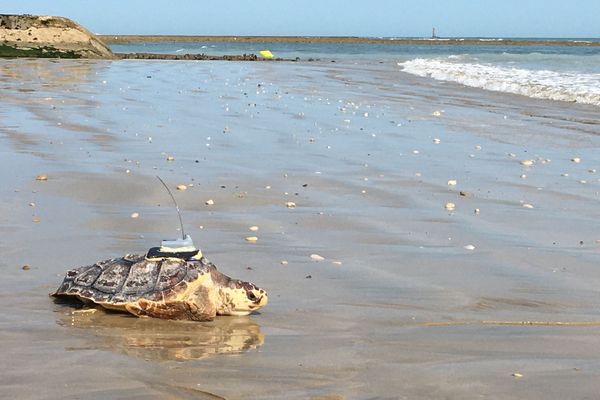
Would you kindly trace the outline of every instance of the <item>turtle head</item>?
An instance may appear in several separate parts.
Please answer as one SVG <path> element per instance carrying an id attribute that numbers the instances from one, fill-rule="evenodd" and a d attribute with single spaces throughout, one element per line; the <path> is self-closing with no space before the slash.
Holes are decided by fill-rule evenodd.
<path id="1" fill-rule="evenodd" d="M 221 284 L 218 291 L 220 300 L 217 309 L 217 315 L 233 315 L 237 316 L 246 315 L 261 308 L 267 304 L 268 298 L 266 291 L 249 282 L 231 279 L 217 272 Z"/>

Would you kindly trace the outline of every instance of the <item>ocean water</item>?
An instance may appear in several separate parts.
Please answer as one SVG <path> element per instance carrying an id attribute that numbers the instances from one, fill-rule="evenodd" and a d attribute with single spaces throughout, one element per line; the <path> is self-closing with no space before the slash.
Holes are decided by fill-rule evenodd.
<path id="1" fill-rule="evenodd" d="M 485 45 L 428 45 L 293 43 L 174 42 L 115 44 L 111 46 L 115 52 L 188 53 L 203 53 L 213 55 L 255 53 L 267 47 L 278 57 L 306 60 L 313 59 L 346 63 L 395 63 L 397 69 L 406 73 L 437 80 L 453 82 L 467 86 L 543 99 L 571 102 L 600 106 L 600 47 L 595 46 Z M 573 39 L 572 42 L 593 42 L 599 39 Z M 486 41 L 493 39 L 480 39 Z"/>

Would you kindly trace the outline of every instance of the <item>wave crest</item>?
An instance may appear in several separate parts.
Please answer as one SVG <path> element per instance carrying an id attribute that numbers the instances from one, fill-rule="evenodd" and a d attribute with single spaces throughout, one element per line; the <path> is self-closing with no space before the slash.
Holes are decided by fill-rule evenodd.
<path id="1" fill-rule="evenodd" d="M 438 80 L 455 82 L 467 86 L 480 88 L 488 90 L 517 94 L 535 98 L 590 104 L 600 106 L 600 74 L 591 74 L 542 70 L 534 70 L 504 67 L 484 64 L 446 61 L 447 60 L 419 58 L 398 63 L 404 72 L 423 77 L 428 77 Z"/>

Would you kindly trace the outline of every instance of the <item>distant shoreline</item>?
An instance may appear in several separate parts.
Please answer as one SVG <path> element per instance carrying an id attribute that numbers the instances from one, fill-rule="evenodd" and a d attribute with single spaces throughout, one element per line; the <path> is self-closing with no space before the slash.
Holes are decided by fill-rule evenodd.
<path id="1" fill-rule="evenodd" d="M 433 46 L 446 45 L 476 45 L 493 46 L 497 45 L 512 46 L 563 46 L 596 47 L 600 46 L 600 41 L 575 40 L 563 40 L 525 39 L 521 40 L 513 39 L 478 39 L 466 38 L 406 39 L 350 37 L 325 37 L 287 36 L 217 36 L 169 35 L 95 35 L 106 43 L 170 42 L 227 42 L 250 43 L 332 43 L 404 45 L 429 45 Z"/>

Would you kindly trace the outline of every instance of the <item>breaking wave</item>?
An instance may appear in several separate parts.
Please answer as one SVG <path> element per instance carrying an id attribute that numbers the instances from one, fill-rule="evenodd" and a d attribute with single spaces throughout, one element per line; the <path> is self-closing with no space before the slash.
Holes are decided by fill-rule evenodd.
<path id="1" fill-rule="evenodd" d="M 454 82 L 473 87 L 528 96 L 534 98 L 573 102 L 600 106 L 600 74 L 594 73 L 561 72 L 546 70 L 534 70 L 475 63 L 456 62 L 456 58 L 451 58 L 452 61 L 437 59 L 426 59 L 419 58 L 398 63 L 404 72 L 423 77 L 429 77 L 437 80 Z"/>

